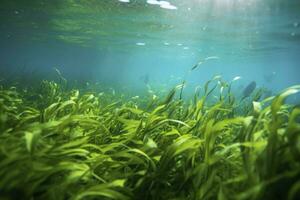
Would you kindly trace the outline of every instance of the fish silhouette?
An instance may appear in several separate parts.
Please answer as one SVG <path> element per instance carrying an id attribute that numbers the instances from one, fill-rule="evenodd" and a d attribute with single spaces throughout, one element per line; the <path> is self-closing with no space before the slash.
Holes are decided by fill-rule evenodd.
<path id="1" fill-rule="evenodd" d="M 243 95 L 242 100 L 243 100 L 251 95 L 256 88 L 256 83 L 255 81 L 251 81 L 253 82 L 249 83 L 243 91 Z"/>

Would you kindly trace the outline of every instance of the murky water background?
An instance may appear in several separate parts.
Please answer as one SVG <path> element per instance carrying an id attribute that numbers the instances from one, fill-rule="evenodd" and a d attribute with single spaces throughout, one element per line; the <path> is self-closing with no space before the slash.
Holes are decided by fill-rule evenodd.
<path id="1" fill-rule="evenodd" d="M 1 53 L 0 58 L 1 76 L 11 79 L 19 74 L 29 79 L 53 77 L 53 67 L 58 68 L 67 79 L 85 82 L 99 81 L 114 87 L 128 87 L 133 91 L 146 90 L 145 79 L 154 87 L 158 86 L 167 89 L 187 79 L 188 87 L 192 88 L 208 80 L 215 75 L 220 74 L 228 81 L 237 76 L 241 76 L 240 84 L 245 85 L 254 80 L 259 86 L 268 87 L 275 92 L 291 85 L 299 84 L 300 58 L 300 1 L 296 0 L 176 0 L 169 1 L 123 0 L 98 0 L 84 1 L 78 0 L 30 1 L 2 0 L 0 7 L 0 49 Z M 217 58 L 209 60 L 191 72 L 189 71 L 195 64 L 208 57 Z"/>

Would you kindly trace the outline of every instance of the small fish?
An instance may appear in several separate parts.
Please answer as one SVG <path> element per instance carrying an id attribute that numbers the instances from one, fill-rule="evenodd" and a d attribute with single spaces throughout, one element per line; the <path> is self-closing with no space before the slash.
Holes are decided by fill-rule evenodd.
<path id="1" fill-rule="evenodd" d="M 215 56 L 211 56 L 204 59 L 206 60 L 204 61 L 211 60 L 219 59 L 219 57 Z"/>
<path id="2" fill-rule="evenodd" d="M 55 70 L 57 74 L 61 77 L 62 75 L 60 71 L 60 69 L 59 71 L 56 67 L 52 68 Z"/>
<path id="3" fill-rule="evenodd" d="M 54 69 L 58 76 L 60 80 L 60 82 L 66 84 L 67 82 L 67 80 L 63 77 L 61 71 L 60 73 L 60 69 L 59 71 L 56 67 L 52 68 Z"/>
<path id="4" fill-rule="evenodd" d="M 221 75 L 217 75 L 213 77 L 212 80 L 222 79 L 221 78 L 223 77 Z"/>
<path id="5" fill-rule="evenodd" d="M 207 61 L 210 60 L 219 59 L 219 57 L 215 56 L 211 56 L 206 58 L 202 60 L 201 60 L 196 64 L 192 67 L 190 71 L 192 71 L 196 69 L 201 65 Z"/>
<path id="6" fill-rule="evenodd" d="M 147 44 L 143 42 L 137 42 L 136 45 L 139 46 L 145 46 Z"/>
<path id="7" fill-rule="evenodd" d="M 199 62 L 192 67 L 191 70 L 192 71 L 199 67 L 202 63 L 203 65 L 203 62 L 201 61 Z"/>
<path id="8" fill-rule="evenodd" d="M 237 76 L 233 78 L 232 82 L 236 81 L 242 78 L 243 77 Z"/>
<path id="9" fill-rule="evenodd" d="M 257 82 L 253 81 L 252 82 L 247 85 L 247 86 L 243 91 L 243 96 L 242 100 L 250 96 L 256 88 L 256 83 Z"/>

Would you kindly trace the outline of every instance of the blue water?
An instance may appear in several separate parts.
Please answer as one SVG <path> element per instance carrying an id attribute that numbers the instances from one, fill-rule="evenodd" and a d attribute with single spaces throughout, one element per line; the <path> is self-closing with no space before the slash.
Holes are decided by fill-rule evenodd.
<path id="1" fill-rule="evenodd" d="M 30 78 L 36 76 L 40 78 L 48 78 L 55 75 L 53 68 L 58 68 L 68 80 L 77 80 L 85 82 L 99 82 L 116 87 L 128 88 L 134 93 L 143 90 L 147 90 L 147 84 L 154 88 L 166 91 L 174 85 L 180 84 L 183 80 L 187 80 L 187 90 L 193 91 L 196 86 L 202 84 L 216 75 L 221 75 L 225 80 L 229 81 L 238 76 L 243 77 L 236 82 L 238 89 L 252 81 L 256 81 L 258 86 L 268 88 L 275 92 L 292 85 L 300 84 L 300 0 L 188 0 L 182 1 L 174 0 L 166 2 L 139 0 L 132 1 L 104 0 L 80 1 L 74 0 L 38 1 L 34 0 L 29 2 L 10 0 L 3 0 L 0 9 L 0 59 L 1 77 L 26 76 Z M 202 63 L 196 70 L 190 71 L 193 66 L 208 57 L 214 57 Z"/>

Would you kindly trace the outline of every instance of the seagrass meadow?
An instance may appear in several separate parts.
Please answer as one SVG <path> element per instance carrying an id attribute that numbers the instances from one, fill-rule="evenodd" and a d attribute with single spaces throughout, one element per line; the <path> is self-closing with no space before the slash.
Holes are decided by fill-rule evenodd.
<path id="1" fill-rule="evenodd" d="M 0 200 L 300 200 L 300 10 L 300 0 L 0 0 Z"/>
<path id="2" fill-rule="evenodd" d="M 216 199 L 220 200 L 233 199 L 298 199 L 300 188 L 300 107 L 285 103 L 286 98 L 300 91 L 300 85 L 290 87 L 274 96 L 259 100 L 263 94 L 259 90 L 244 103 L 237 100 L 231 90 L 231 83 L 226 83 L 218 76 L 209 81 L 188 101 L 180 100 L 179 93 L 183 86 L 176 86 L 167 94 L 158 97 L 150 95 L 133 99 L 117 93 L 102 92 L 98 89 L 67 89 L 64 84 L 46 80 L 29 88 L 0 86 L 0 183 L 1 199 L 113 199 L 117 200 L 136 199 L 172 199 L 181 200 Z M 222 84 L 223 89 L 219 92 Z"/>

